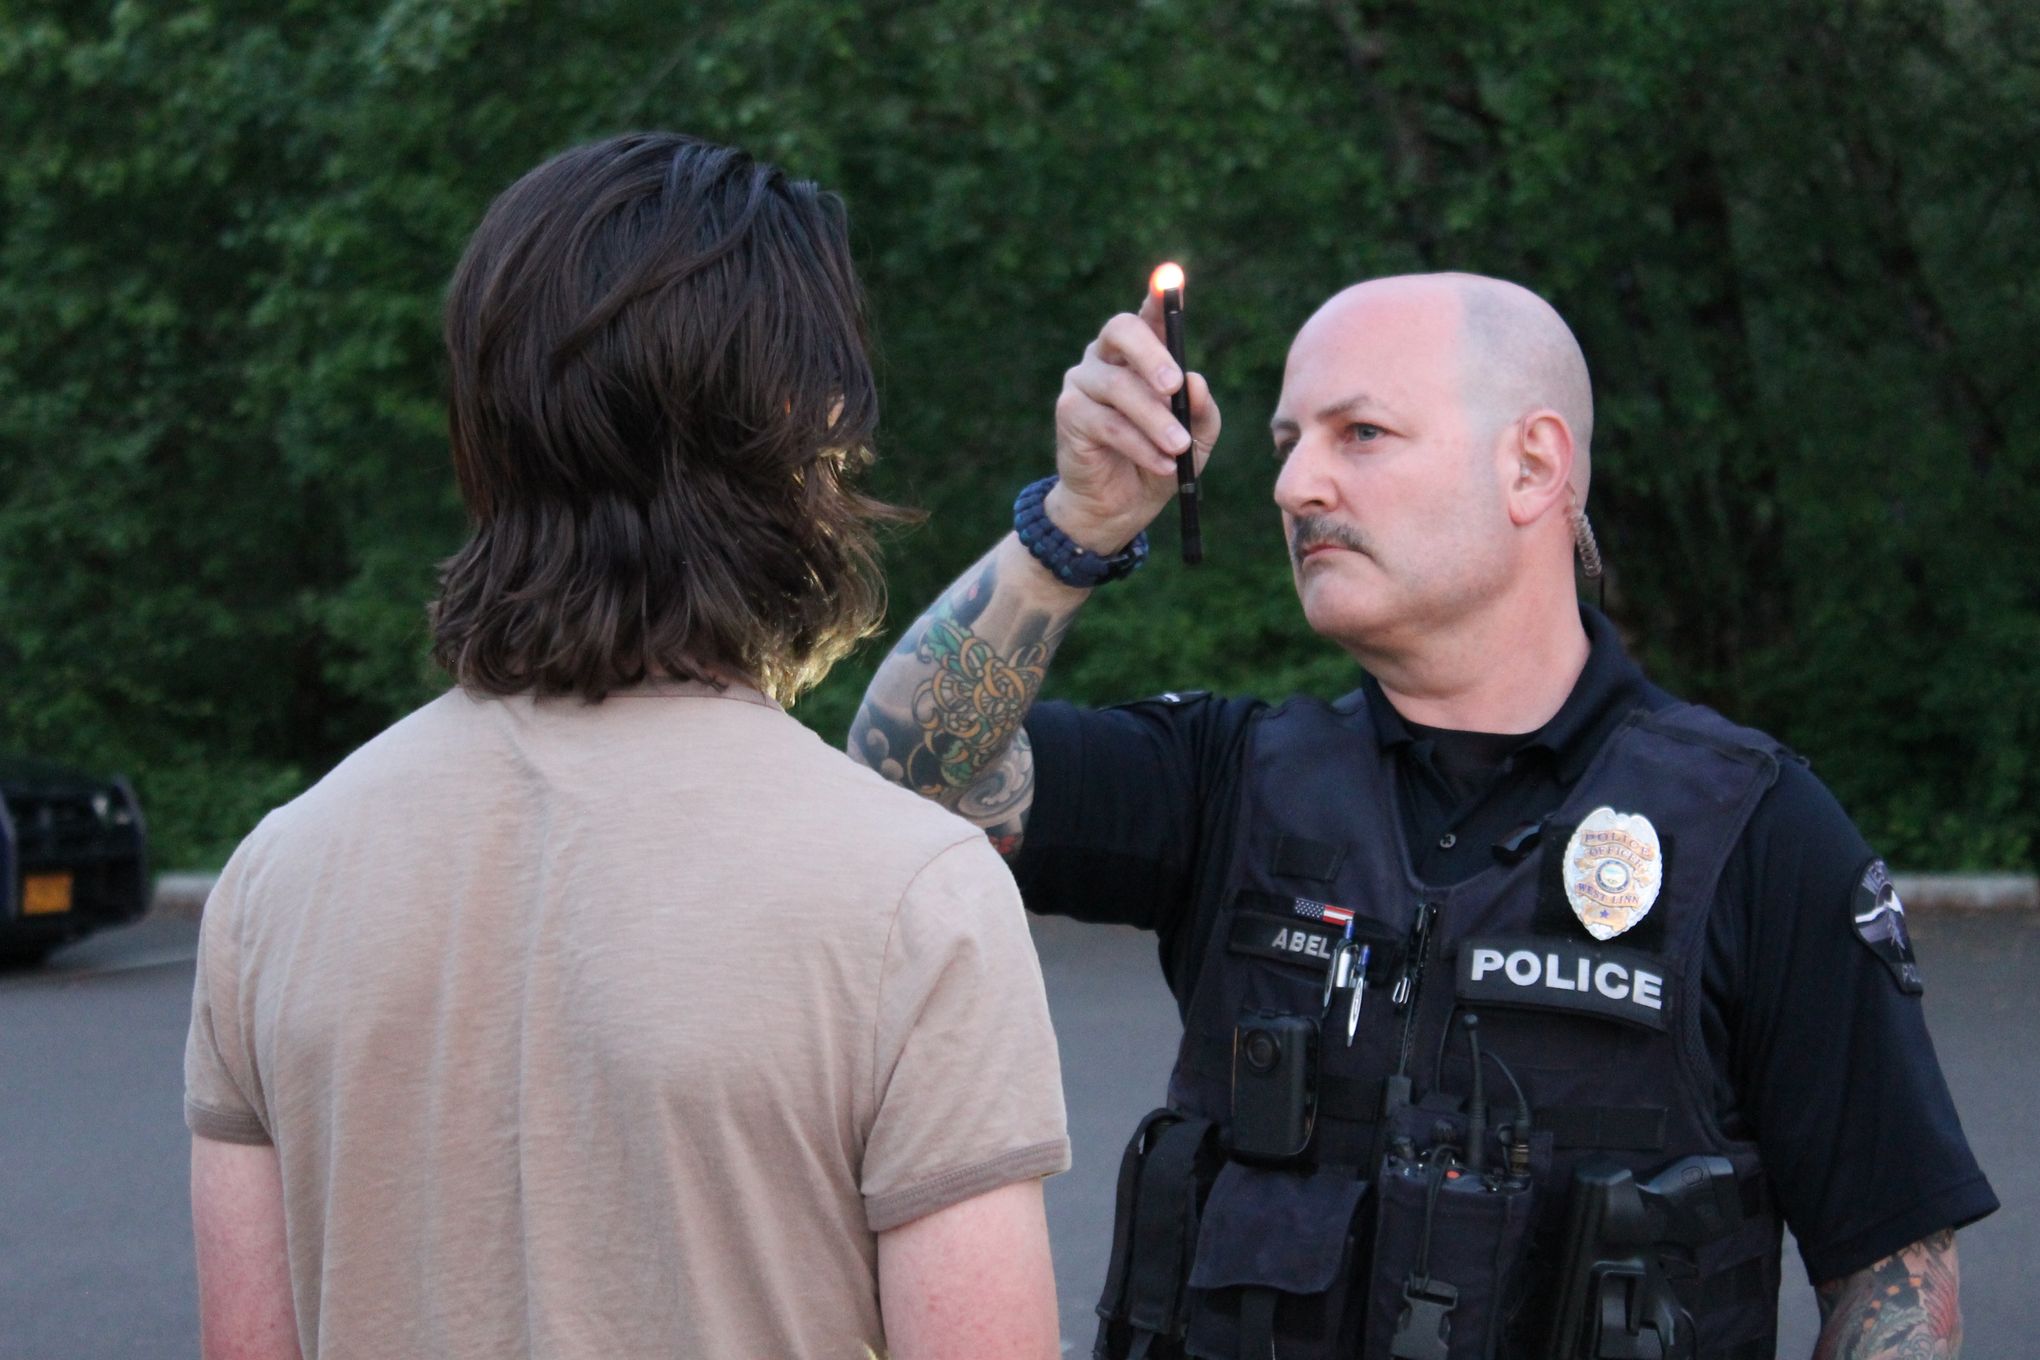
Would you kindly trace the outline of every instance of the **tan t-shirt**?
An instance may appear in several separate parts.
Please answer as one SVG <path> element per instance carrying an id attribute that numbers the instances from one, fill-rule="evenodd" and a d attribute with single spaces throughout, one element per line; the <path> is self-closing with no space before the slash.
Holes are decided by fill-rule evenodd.
<path id="1" fill-rule="evenodd" d="M 276 1144 L 282 1169 L 297 1320 L 306 1358 L 844 1357 L 882 1343 L 874 1235 L 939 1208 L 1069 1164 L 1058 1065 L 1038 967 L 1012 881 L 980 831 L 849 761 L 753 691 L 658 682 L 597 704 L 445 695 L 380 735 L 252 833 L 227 867 L 205 911 L 186 1069 L 188 1124 L 201 1137 Z"/>

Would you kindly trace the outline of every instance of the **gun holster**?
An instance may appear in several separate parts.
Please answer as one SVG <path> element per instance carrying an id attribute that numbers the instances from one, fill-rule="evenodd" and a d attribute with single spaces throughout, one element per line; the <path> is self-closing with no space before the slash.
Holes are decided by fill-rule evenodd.
<path id="1" fill-rule="evenodd" d="M 1699 1247 L 1732 1231 L 1742 1220 L 1741 1198 L 1732 1164 L 1720 1156 L 1682 1158 L 1641 1184 L 1629 1170 L 1606 1158 L 1588 1158 L 1575 1168 L 1564 1255 L 1565 1261 L 1549 1354 L 1555 1360 L 1692 1360 L 1697 1353 L 1697 1333 L 1693 1318 L 1679 1302 L 1664 1268 L 1667 1260 L 1691 1263 Z"/>

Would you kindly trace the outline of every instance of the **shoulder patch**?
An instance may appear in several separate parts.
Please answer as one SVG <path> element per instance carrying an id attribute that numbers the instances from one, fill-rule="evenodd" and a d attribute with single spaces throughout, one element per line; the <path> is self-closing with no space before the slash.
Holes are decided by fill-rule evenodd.
<path id="1" fill-rule="evenodd" d="M 1857 937 L 1887 966 L 1901 992 L 1911 995 L 1923 994 L 1923 979 L 1912 949 L 1904 909 L 1884 861 L 1880 859 L 1870 862 L 1851 897 L 1852 925 Z"/>

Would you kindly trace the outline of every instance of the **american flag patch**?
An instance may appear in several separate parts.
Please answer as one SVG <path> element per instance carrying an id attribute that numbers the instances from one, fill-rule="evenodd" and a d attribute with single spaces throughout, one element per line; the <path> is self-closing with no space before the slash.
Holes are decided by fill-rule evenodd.
<path id="1" fill-rule="evenodd" d="M 1293 908 L 1296 914 L 1307 919 L 1316 920 L 1337 927 L 1343 927 L 1353 921 L 1355 913 L 1351 910 L 1305 898 L 1293 898 Z"/>

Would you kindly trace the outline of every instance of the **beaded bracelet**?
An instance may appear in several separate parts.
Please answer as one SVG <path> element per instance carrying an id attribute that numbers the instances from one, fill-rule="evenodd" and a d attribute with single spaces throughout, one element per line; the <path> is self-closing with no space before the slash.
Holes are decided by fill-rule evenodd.
<path id="1" fill-rule="evenodd" d="M 1060 479 L 1052 474 L 1027 486 L 1019 494 L 1014 504 L 1014 526 L 1017 536 L 1035 558 L 1065 584 L 1086 589 L 1121 579 L 1143 565 L 1150 547 L 1144 530 L 1116 554 L 1105 557 L 1079 546 L 1055 525 L 1044 510 L 1045 497 Z"/>

